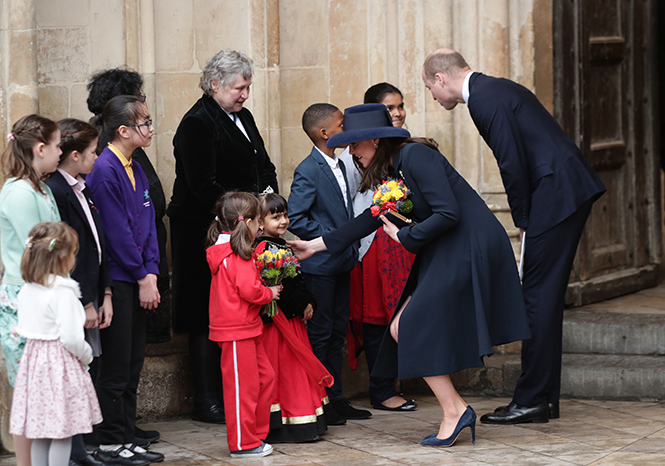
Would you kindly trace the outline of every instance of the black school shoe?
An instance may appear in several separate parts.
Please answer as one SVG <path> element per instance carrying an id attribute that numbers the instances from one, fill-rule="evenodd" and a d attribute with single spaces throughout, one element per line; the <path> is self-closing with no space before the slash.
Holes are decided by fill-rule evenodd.
<path id="1" fill-rule="evenodd" d="M 93 453 L 96 460 L 108 465 L 135 466 L 146 466 L 150 464 L 150 460 L 139 458 L 128 449 L 123 446 L 121 446 L 114 450 L 106 450 L 98 449 Z"/>
<path id="2" fill-rule="evenodd" d="M 371 411 L 365 410 L 357 409 L 351 406 L 349 402 L 345 398 L 340 400 L 331 400 L 330 404 L 337 414 L 338 414 L 346 419 L 356 420 L 369 419 L 372 415 Z"/>
<path id="3" fill-rule="evenodd" d="M 127 447 L 128 450 L 133 453 L 135 457 L 149 461 L 151 463 L 156 463 L 164 461 L 165 456 L 161 453 L 147 450 L 133 443 L 130 447 Z"/>

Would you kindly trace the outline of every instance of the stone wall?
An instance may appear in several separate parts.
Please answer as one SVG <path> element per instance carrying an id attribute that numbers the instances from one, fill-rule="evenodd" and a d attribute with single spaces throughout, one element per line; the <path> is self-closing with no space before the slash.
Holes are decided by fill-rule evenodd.
<path id="1" fill-rule="evenodd" d="M 428 53 L 441 46 L 454 47 L 465 56 L 472 68 L 492 75 L 509 77 L 536 91 L 547 106 L 552 107 L 552 0 L 246 0 L 0 0 L 0 127 L 5 135 L 20 116 L 37 111 L 55 120 L 70 116 L 86 120 L 92 116 L 87 110 L 85 84 L 93 71 L 124 65 L 143 73 L 150 111 L 155 123 L 156 138 L 148 151 L 169 198 L 175 172 L 171 141 L 181 117 L 201 94 L 198 84 L 201 69 L 212 55 L 222 48 L 236 48 L 255 60 L 255 73 L 248 108 L 252 111 L 278 171 L 282 194 L 287 194 L 294 168 L 310 152 L 310 143 L 299 125 L 302 112 L 313 102 L 330 102 L 341 108 L 361 103 L 365 89 L 376 82 L 388 81 L 403 90 L 407 112 L 407 126 L 413 135 L 436 138 L 443 153 L 480 193 L 512 236 L 516 236 L 496 163 L 474 127 L 465 105 L 449 113 L 432 100 L 421 79 L 421 66 Z M 164 392 L 175 393 L 181 402 L 143 399 L 142 407 L 147 418 L 176 413 L 186 407 L 190 388 L 182 386 L 187 367 L 182 340 L 150 349 L 146 371 L 153 373 Z M 177 366 L 178 377 L 168 377 L 165 359 Z M 2 136 L 0 150 L 6 145 Z"/>

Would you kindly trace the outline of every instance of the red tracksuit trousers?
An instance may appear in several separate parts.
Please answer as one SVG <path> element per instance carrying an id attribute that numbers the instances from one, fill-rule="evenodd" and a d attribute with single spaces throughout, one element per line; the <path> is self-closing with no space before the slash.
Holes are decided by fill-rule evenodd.
<path id="1" fill-rule="evenodd" d="M 270 411 L 274 382 L 274 372 L 259 337 L 249 339 L 219 342 L 221 350 L 221 367 L 227 431 L 227 440 L 230 451 L 248 450 L 260 446 L 263 439 L 267 437 L 270 426 Z"/>

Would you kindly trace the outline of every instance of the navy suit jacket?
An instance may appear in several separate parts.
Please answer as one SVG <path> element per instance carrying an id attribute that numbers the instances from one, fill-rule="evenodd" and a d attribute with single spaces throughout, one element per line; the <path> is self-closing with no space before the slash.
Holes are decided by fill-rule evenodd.
<path id="1" fill-rule="evenodd" d="M 105 245 L 105 237 L 100 218 L 91 196 L 89 188 L 84 188 L 83 193 L 91 207 L 91 212 L 102 250 L 102 263 L 99 265 L 99 252 L 91 227 L 75 193 L 61 173 L 56 170 L 46 182 L 52 191 L 62 220 L 70 226 L 77 232 L 79 240 L 79 251 L 77 256 L 76 265 L 71 277 L 79 283 L 81 291 L 81 301 L 84 306 L 91 302 L 95 302 L 99 305 L 103 305 L 104 289 L 112 285 Z"/>
<path id="2" fill-rule="evenodd" d="M 468 106 L 472 119 L 485 141 L 492 150 L 498 163 L 515 226 L 529 229 L 530 235 L 537 235 L 556 225 L 574 213 L 583 203 L 604 193 L 606 188 L 579 149 L 568 137 L 552 116 L 528 89 L 510 80 L 487 76 L 476 72 L 470 77 Z"/>
<path id="3" fill-rule="evenodd" d="M 343 161 L 339 160 L 340 167 L 346 183 L 348 209 L 345 205 L 341 189 L 328 163 L 317 149 L 313 148 L 309 156 L 302 161 L 295 171 L 288 202 L 288 212 L 290 220 L 289 231 L 304 240 L 309 240 L 319 237 L 336 229 L 354 218 L 353 208 Z M 332 275 L 337 273 L 350 271 L 355 265 L 358 259 L 358 242 L 332 257 L 327 251 L 318 253 L 301 263 L 301 270 L 306 273 L 321 275 Z"/>

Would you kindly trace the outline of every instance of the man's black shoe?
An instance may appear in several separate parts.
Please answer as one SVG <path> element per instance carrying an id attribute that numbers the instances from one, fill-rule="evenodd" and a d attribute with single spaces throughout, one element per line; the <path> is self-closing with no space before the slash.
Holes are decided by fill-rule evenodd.
<path id="1" fill-rule="evenodd" d="M 345 425 L 347 422 L 346 418 L 342 417 L 341 415 L 337 413 L 330 403 L 323 405 L 326 422 L 328 426 L 332 426 Z"/>
<path id="2" fill-rule="evenodd" d="M 114 450 L 105 450 L 97 449 L 94 454 L 95 459 L 107 465 L 138 466 L 146 466 L 150 464 L 150 460 L 139 458 L 129 450 L 123 446 L 122 446 Z"/>
<path id="3" fill-rule="evenodd" d="M 364 410 L 353 408 L 345 398 L 340 400 L 331 400 L 330 404 L 335 411 L 341 416 L 347 419 L 356 420 L 368 419 L 373 415 L 369 410 Z"/>
<path id="4" fill-rule="evenodd" d="M 547 423 L 549 420 L 549 410 L 547 402 L 534 407 L 521 406 L 511 402 L 508 406 L 497 412 L 484 414 L 480 419 L 481 423 L 490 424 L 509 425 L 523 423 Z"/>
<path id="5" fill-rule="evenodd" d="M 160 439 L 160 433 L 155 430 L 144 430 L 135 425 L 135 437 L 141 439 L 146 440 L 151 443 L 155 442 Z"/>
<path id="6" fill-rule="evenodd" d="M 223 409 L 219 404 L 213 404 L 208 407 L 204 409 L 195 408 L 192 417 L 195 420 L 208 423 L 219 424 L 225 424 L 225 417 Z"/>
<path id="7" fill-rule="evenodd" d="M 549 415 L 549 419 L 559 419 L 560 417 L 559 403 L 548 403 Z M 501 406 L 497 408 L 496 408 L 494 412 L 497 413 L 500 411 L 504 410 L 508 407 L 506 406 Z"/>

